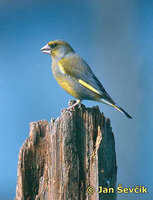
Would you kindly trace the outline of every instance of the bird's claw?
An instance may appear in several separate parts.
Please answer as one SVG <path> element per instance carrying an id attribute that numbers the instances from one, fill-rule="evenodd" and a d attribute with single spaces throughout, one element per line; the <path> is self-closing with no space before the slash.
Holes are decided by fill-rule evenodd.
<path id="1" fill-rule="evenodd" d="M 78 107 L 80 109 L 82 109 L 81 102 Z"/>
<path id="2" fill-rule="evenodd" d="M 69 114 L 71 116 L 72 116 L 72 112 L 68 109 L 70 108 L 64 108 L 60 111 L 62 112 L 66 110 Z"/>

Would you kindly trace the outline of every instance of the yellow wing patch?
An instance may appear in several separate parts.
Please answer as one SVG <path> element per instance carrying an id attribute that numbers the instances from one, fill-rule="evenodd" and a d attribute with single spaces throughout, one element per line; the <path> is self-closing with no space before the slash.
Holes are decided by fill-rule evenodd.
<path id="1" fill-rule="evenodd" d="M 60 63 L 58 63 L 61 73 L 66 74 L 66 73 L 63 67 Z"/>
<path id="2" fill-rule="evenodd" d="M 78 82 L 90 90 L 100 95 L 101 95 L 101 93 L 93 87 L 87 83 L 80 79 L 79 78 Z"/>
<path id="3" fill-rule="evenodd" d="M 84 81 L 80 79 L 76 79 L 80 84 L 92 91 L 100 95 L 101 95 L 101 93 L 89 84 Z M 58 63 L 61 73 L 66 74 L 67 74 L 65 71 L 63 65 L 62 67 L 62 63 L 61 65 L 58 61 Z M 75 79 L 74 76 L 73 78 Z"/>

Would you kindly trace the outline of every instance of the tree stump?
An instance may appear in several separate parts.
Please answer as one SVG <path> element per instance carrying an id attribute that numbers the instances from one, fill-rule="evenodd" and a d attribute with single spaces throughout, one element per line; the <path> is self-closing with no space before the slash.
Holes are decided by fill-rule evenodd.
<path id="1" fill-rule="evenodd" d="M 20 150 L 18 164 L 16 195 L 16 200 L 99 200 L 116 200 L 116 184 L 117 170 L 114 138 L 109 119 L 105 118 L 103 114 L 100 111 L 98 107 L 88 108 L 81 104 L 81 108 L 77 107 L 73 108 L 71 112 L 66 110 L 67 109 L 62 110 L 61 116 L 56 119 L 51 119 L 51 122 L 43 121 L 34 122 L 30 123 L 30 129 L 29 138 L 24 143 Z M 106 188 L 114 188 L 114 193 L 98 193 L 99 190 L 99 186 Z M 72 101 L 68 104 L 72 105 Z"/>

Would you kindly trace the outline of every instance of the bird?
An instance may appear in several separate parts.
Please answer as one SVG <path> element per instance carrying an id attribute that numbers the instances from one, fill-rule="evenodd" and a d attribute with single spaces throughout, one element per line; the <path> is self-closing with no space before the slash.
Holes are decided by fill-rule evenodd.
<path id="1" fill-rule="evenodd" d="M 67 92 L 76 99 L 76 102 L 71 106 L 67 109 L 69 110 L 76 106 L 81 104 L 82 100 L 91 100 L 103 103 L 115 108 L 116 109 L 122 113 L 124 113 L 128 118 L 132 119 L 131 115 L 128 114 L 125 110 L 115 103 L 113 99 L 111 97 L 107 92 L 90 67 L 83 58 L 80 57 L 74 50 L 70 45 L 69 43 L 63 40 L 55 40 L 49 42 L 44 46 L 40 49 L 42 53 L 48 54 L 51 56 L 52 62 L 52 71 L 55 78 L 59 85 Z"/>

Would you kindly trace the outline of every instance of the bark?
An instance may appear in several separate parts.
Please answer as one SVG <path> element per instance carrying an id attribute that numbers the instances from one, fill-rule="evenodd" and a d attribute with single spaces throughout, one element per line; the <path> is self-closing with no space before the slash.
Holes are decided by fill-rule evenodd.
<path id="1" fill-rule="evenodd" d="M 109 119 L 105 118 L 103 114 L 100 112 L 98 107 L 88 108 L 81 104 L 81 108 L 76 107 L 72 109 L 72 111 L 63 110 L 60 117 L 51 120 L 51 122 L 43 121 L 34 122 L 30 123 L 30 129 L 29 138 L 24 143 L 20 150 L 18 164 L 16 195 L 16 200 L 96 200 L 100 199 L 107 200 L 116 200 L 116 184 L 117 170 L 114 138 Z M 114 188 L 114 193 L 98 193 L 100 185 L 104 188 Z M 93 192 L 93 188 L 87 188 L 90 186 L 94 187 L 95 192 L 92 194 L 88 194 Z"/>

